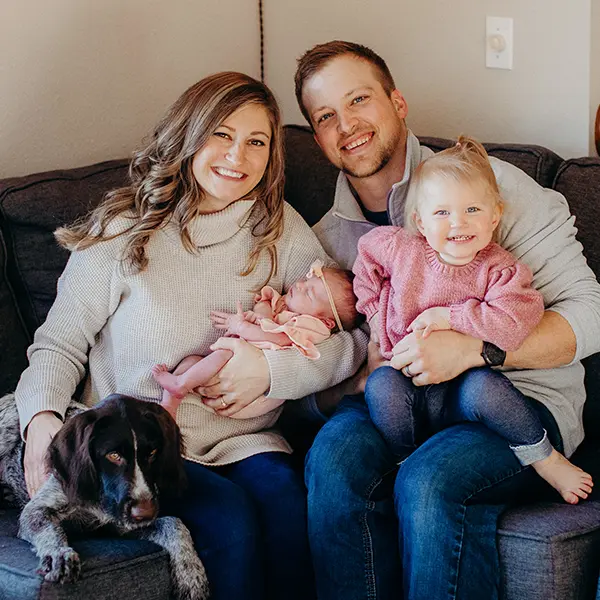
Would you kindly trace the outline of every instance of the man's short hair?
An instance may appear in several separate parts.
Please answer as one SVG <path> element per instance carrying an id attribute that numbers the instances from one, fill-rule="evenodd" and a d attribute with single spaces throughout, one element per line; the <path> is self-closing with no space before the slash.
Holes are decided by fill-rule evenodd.
<path id="1" fill-rule="evenodd" d="M 369 48 L 363 45 L 345 41 L 336 40 L 317 45 L 307 51 L 299 58 L 295 75 L 295 93 L 299 107 L 304 117 L 312 127 L 310 117 L 303 104 L 302 97 L 303 88 L 306 81 L 320 70 L 329 62 L 336 57 L 349 54 L 367 62 L 372 66 L 385 92 L 390 95 L 396 87 L 392 76 L 386 63 L 379 55 Z"/>

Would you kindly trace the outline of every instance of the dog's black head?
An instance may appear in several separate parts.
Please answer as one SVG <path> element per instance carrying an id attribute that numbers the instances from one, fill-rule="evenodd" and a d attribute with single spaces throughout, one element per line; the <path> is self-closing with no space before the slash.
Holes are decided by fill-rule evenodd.
<path id="1" fill-rule="evenodd" d="M 180 495 L 185 485 L 185 474 L 181 457 L 182 443 L 179 429 L 167 411 L 156 403 L 140 401 L 120 394 L 112 394 L 93 408 L 78 414 L 67 420 L 50 445 L 48 456 L 49 467 L 61 484 L 70 504 L 96 506 L 122 527 L 130 528 L 146 524 L 157 516 L 159 498 Z"/>

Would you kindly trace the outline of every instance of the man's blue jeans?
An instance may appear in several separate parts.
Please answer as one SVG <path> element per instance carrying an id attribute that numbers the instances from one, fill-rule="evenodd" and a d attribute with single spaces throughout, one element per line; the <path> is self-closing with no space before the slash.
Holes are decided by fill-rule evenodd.
<path id="1" fill-rule="evenodd" d="M 498 597 L 499 571 L 496 532 L 498 516 L 518 495 L 525 500 L 542 482 L 531 469 L 522 467 L 504 439 L 478 423 L 456 425 L 435 434 L 406 459 L 398 470 L 392 453 L 372 423 L 361 396 L 346 397 L 336 412 L 320 431 L 307 457 L 305 477 L 308 489 L 309 534 L 319 600 L 397 600 L 401 598 L 408 600 L 493 600 Z M 531 399 L 553 444 L 559 451 L 562 445 L 555 421 L 546 408 Z"/>

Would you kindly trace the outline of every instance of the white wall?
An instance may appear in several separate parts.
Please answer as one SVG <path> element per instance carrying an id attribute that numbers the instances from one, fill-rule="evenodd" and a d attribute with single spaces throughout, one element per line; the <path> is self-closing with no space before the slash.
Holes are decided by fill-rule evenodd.
<path id="1" fill-rule="evenodd" d="M 266 0 L 265 5 L 266 61 L 267 80 L 281 101 L 286 122 L 303 123 L 292 91 L 296 57 L 314 44 L 336 38 L 355 40 L 371 46 L 385 57 L 409 103 L 409 124 L 417 134 L 453 137 L 462 131 L 488 141 L 511 141 L 546 145 L 565 157 L 589 154 L 595 108 L 600 102 L 600 0 L 394 0 Z M 36 0 L 0 0 L 0 178 L 57 168 L 68 168 L 128 155 L 164 111 L 186 87 L 210 72 L 231 68 L 259 76 L 257 0 Z M 484 66 L 484 30 L 486 14 L 515 18 L 515 58 L 513 71 L 487 70 Z"/>
<path id="2" fill-rule="evenodd" d="M 267 80 L 280 98 L 287 122 L 304 123 L 295 103 L 292 80 L 296 57 L 314 44 L 337 38 L 360 42 L 372 47 L 386 59 L 409 106 L 409 125 L 417 134 L 452 137 L 465 132 L 485 141 L 534 143 L 547 146 L 565 157 L 587 155 L 589 151 L 590 127 L 590 36 L 591 0 L 403 0 L 305 0 L 301 2 L 278 0 L 268 3 L 266 24 Z M 484 56 L 485 16 L 514 17 L 514 69 L 510 71 L 486 69 Z"/>
<path id="3" fill-rule="evenodd" d="M 259 76 L 257 6 L 253 0 L 54 0 L 0 0 L 0 178 L 56 168 L 68 168 L 128 155 L 155 123 L 168 105 L 190 85 L 208 73 L 223 70 L 240 70 L 254 76 Z"/>

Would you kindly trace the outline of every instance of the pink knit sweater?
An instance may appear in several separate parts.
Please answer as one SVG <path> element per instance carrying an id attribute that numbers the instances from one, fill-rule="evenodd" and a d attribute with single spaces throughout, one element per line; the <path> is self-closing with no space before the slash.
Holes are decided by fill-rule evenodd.
<path id="1" fill-rule="evenodd" d="M 360 238 L 358 246 L 358 257 L 353 268 L 355 274 L 354 289 L 358 299 L 357 308 L 369 319 L 379 312 L 381 352 L 385 358 L 391 358 L 393 346 L 407 334 L 406 329 L 415 318 L 426 309 L 437 306 L 450 307 L 450 325 L 453 330 L 490 342 L 507 351 L 517 349 L 542 318 L 544 307 L 541 294 L 531 287 L 532 276 L 528 267 L 516 261 L 512 255 L 495 243 L 488 244 L 468 265 L 454 266 L 442 263 L 423 237 L 409 233 L 399 227 L 379 226 Z"/>

